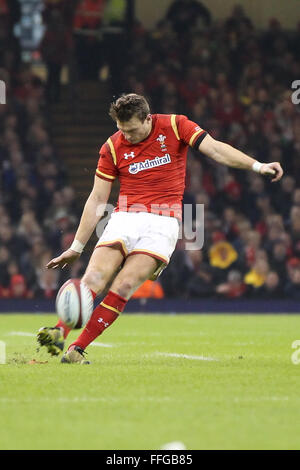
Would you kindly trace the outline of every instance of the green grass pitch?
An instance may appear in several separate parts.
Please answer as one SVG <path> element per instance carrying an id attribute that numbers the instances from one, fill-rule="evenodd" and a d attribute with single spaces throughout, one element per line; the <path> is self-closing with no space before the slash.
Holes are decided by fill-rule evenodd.
<path id="1" fill-rule="evenodd" d="M 181 441 L 189 450 L 202 449 L 300 449 L 300 365 L 293 364 L 291 357 L 293 353 L 292 343 L 300 338 L 300 315 L 124 315 L 88 348 L 88 355 L 91 365 L 60 364 L 60 359 L 51 357 L 44 351 L 37 352 L 35 335 L 39 327 L 55 325 L 55 315 L 8 314 L 0 316 L 0 340 L 6 345 L 6 363 L 0 365 L 0 414 L 1 418 L 0 449 L 100 449 L 111 450 L 132 449 L 157 450 L 170 441 Z M 74 340 L 78 333 L 73 331 L 68 339 L 67 344 Z M 28 364 L 31 359 L 45 363 Z"/>

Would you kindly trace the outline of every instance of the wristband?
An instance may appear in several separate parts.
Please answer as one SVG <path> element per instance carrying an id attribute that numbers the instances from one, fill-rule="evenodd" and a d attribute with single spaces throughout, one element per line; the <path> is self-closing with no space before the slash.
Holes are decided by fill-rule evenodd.
<path id="1" fill-rule="evenodd" d="M 79 241 L 75 239 L 74 240 L 70 248 L 72 250 L 76 252 L 81 254 L 83 250 L 85 245 L 83 244 Z"/>
<path id="2" fill-rule="evenodd" d="M 257 161 L 256 160 L 252 166 L 252 170 L 255 172 L 260 173 L 260 171 L 263 165 L 264 164 Z"/>

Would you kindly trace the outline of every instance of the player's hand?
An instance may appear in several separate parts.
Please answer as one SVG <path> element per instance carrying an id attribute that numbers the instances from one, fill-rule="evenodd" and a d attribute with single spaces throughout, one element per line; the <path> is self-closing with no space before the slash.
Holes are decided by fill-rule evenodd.
<path id="1" fill-rule="evenodd" d="M 54 269 L 58 267 L 62 268 L 62 269 L 69 264 L 73 263 L 75 261 L 80 257 L 80 253 L 77 252 L 70 249 L 69 249 L 64 252 L 58 257 L 52 259 L 46 266 L 47 269 Z"/>
<path id="2" fill-rule="evenodd" d="M 271 163 L 263 164 L 260 171 L 261 174 L 267 176 L 271 179 L 271 182 L 276 182 L 280 180 L 283 175 L 283 170 L 279 162 L 273 162 Z"/>

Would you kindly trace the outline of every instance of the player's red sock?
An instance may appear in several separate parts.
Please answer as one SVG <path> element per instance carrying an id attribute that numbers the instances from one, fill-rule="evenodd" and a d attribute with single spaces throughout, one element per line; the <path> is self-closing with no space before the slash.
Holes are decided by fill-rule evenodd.
<path id="1" fill-rule="evenodd" d="M 63 333 L 64 339 L 66 339 L 71 330 L 67 325 L 60 320 L 59 320 L 57 324 L 56 323 L 55 328 L 61 328 L 63 329 Z M 93 296 L 93 299 L 94 301 L 97 294 L 93 291 L 91 289 L 91 292 Z"/>
<path id="2" fill-rule="evenodd" d="M 55 328 L 60 328 L 63 330 L 63 334 L 65 340 L 66 339 L 68 335 L 71 330 L 67 325 L 60 320 L 59 320 L 57 324 L 56 323 Z"/>
<path id="3" fill-rule="evenodd" d="M 84 350 L 87 346 L 118 318 L 119 314 L 123 311 L 128 300 L 111 291 L 110 290 L 101 303 L 97 306 L 93 312 L 91 317 L 84 329 L 76 341 L 70 345 L 69 349 L 73 348 L 74 346 L 78 346 Z"/>

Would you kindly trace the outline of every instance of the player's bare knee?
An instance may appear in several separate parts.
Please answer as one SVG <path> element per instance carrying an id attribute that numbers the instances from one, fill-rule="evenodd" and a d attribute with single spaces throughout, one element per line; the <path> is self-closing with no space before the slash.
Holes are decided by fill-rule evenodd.
<path id="1" fill-rule="evenodd" d="M 88 287 L 96 293 L 98 294 L 102 292 L 105 288 L 108 281 L 104 273 L 100 271 L 91 269 L 86 272 L 83 277 L 82 280 Z"/>
<path id="2" fill-rule="evenodd" d="M 121 296 L 125 298 L 127 298 L 130 294 L 131 292 L 134 288 L 134 283 L 128 279 L 121 279 L 123 280 L 119 280 L 114 284 L 113 288 L 116 293 Z"/>
<path id="3" fill-rule="evenodd" d="M 137 277 L 132 275 L 132 276 L 129 275 L 125 277 L 127 278 L 120 278 L 115 280 L 112 287 L 115 292 L 119 295 L 125 298 L 129 298 L 133 293 L 136 289 L 138 287 L 146 280 L 143 276 L 137 278 Z"/>

